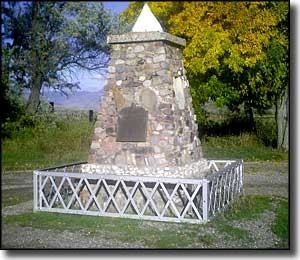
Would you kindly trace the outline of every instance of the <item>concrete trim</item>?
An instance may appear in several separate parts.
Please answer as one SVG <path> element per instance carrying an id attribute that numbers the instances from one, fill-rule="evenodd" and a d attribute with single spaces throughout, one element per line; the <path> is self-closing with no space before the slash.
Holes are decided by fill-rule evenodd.
<path id="1" fill-rule="evenodd" d="M 109 35 L 107 38 L 107 43 L 113 44 L 142 42 L 157 41 L 164 41 L 172 43 L 181 46 L 186 46 L 186 40 L 182 38 L 175 36 L 165 32 L 130 32 L 120 35 Z"/>

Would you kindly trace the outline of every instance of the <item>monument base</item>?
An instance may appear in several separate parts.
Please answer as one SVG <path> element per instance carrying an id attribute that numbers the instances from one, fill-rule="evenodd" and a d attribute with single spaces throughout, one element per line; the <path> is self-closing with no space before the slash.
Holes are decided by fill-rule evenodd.
<path id="1" fill-rule="evenodd" d="M 147 167 L 140 167 L 129 165 L 115 165 L 93 164 L 85 164 L 81 166 L 82 172 L 97 174 L 125 175 L 136 176 L 164 177 L 172 178 L 185 178 L 200 179 L 205 177 L 211 172 L 208 161 L 205 159 L 201 159 L 201 160 L 188 164 L 181 166 L 156 167 L 151 166 Z"/>
<path id="2" fill-rule="evenodd" d="M 85 164 L 81 166 L 81 170 L 83 173 L 109 175 L 136 176 L 172 178 L 193 179 L 197 180 L 204 179 L 211 171 L 208 160 L 202 159 L 201 160 L 181 166 L 155 167 L 138 167 L 131 165 L 117 165 Z M 152 199 L 155 204 L 158 211 L 162 211 L 165 207 L 167 199 L 166 195 L 164 195 L 161 187 L 158 187 L 156 193 L 153 194 Z M 173 196 L 173 201 L 177 208 L 183 208 L 187 201 L 184 197 L 183 190 L 178 190 Z M 135 194 L 137 193 L 132 191 L 133 187 L 128 187 L 129 191 L 134 193 L 135 201 L 137 208 L 142 209 L 146 203 L 147 199 L 143 193 Z M 116 194 L 114 198 L 116 202 L 121 208 L 125 206 L 126 201 L 123 194 Z M 86 202 L 89 196 L 89 192 L 87 188 L 81 189 L 80 198 Z M 136 213 L 134 208 L 129 208 L 128 213 L 132 214 Z M 101 194 L 97 194 L 100 200 L 105 200 L 106 193 L 103 198 Z M 150 188 L 145 188 L 146 192 L 151 193 L 152 189 Z M 191 208 L 186 214 L 193 214 L 193 210 Z M 187 192 L 192 193 L 192 191 L 187 185 Z M 155 213 L 153 208 L 151 208 L 152 214 Z M 171 193 L 167 187 L 166 189 L 170 195 Z M 95 185 L 91 184 L 92 189 L 94 189 Z M 147 212 L 147 214 L 151 214 L 151 212 Z"/>

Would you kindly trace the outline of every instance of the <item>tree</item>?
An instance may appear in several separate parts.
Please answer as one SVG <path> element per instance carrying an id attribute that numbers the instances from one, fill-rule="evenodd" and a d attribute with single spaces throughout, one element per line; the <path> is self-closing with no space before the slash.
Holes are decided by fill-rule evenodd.
<path id="1" fill-rule="evenodd" d="M 24 19 L 24 15 L 21 11 L 17 2 L 13 2 L 1 3 L 1 18 L 2 26 L 1 34 L 2 38 L 1 59 L 1 110 L 2 108 L 1 116 L 1 123 L 12 120 L 16 120 L 23 110 L 22 104 L 20 99 L 23 79 L 25 75 L 24 70 L 14 62 L 15 58 L 21 53 L 22 48 L 21 46 L 24 42 L 24 32 L 28 31 L 28 19 Z M 16 28 L 16 30 L 11 30 L 12 26 Z M 12 80 L 14 83 L 14 87 L 12 87 Z M 14 44 L 12 44 L 12 39 L 14 39 Z"/>
<path id="2" fill-rule="evenodd" d="M 19 95 L 17 87 L 16 89 L 10 89 L 9 86 L 11 65 L 10 62 L 14 50 L 13 48 L 11 49 L 6 46 L 2 46 L 1 61 L 1 96 L 1 124 L 2 124 L 8 121 L 13 120 L 17 118 L 21 108 L 18 98 Z"/>
<path id="3" fill-rule="evenodd" d="M 15 49 L 12 59 L 13 67 L 11 72 L 14 79 L 21 82 L 23 88 L 30 88 L 30 94 L 27 105 L 29 111 L 33 113 L 37 111 L 40 100 L 40 92 L 42 87 L 47 87 L 62 91 L 65 89 L 71 89 L 78 88 L 78 83 L 69 82 L 79 69 L 90 70 L 100 70 L 104 69 L 109 58 L 109 49 L 106 43 L 106 37 L 111 27 L 113 17 L 108 14 L 100 2 L 33 2 L 23 2 L 19 3 L 7 2 L 2 4 L 3 12 L 4 36 L 2 40 L 11 41 L 6 45 Z"/>
<path id="4" fill-rule="evenodd" d="M 187 70 L 195 109 L 198 119 L 201 117 L 201 105 L 210 98 L 221 106 L 227 105 L 231 110 L 237 109 L 242 103 L 254 127 L 253 108 L 262 113 L 271 106 L 277 103 L 287 90 L 288 66 L 287 60 L 288 48 L 287 19 L 288 15 L 288 2 L 253 2 L 249 1 L 239 2 L 218 2 L 210 1 L 208 2 L 150 2 L 149 5 L 151 9 L 164 25 L 167 31 L 178 36 L 186 39 L 187 44 L 183 52 L 184 63 Z M 140 4 L 131 3 L 122 15 L 124 20 L 130 22 L 134 21 L 134 17 L 139 13 Z"/>
<path id="5" fill-rule="evenodd" d="M 259 65 L 265 86 L 273 90 L 273 105 L 275 102 L 275 117 L 277 124 L 277 147 L 288 150 L 289 130 L 288 131 L 289 109 L 288 89 L 289 81 L 289 61 L 287 37 L 289 20 L 288 9 L 285 3 L 281 2 L 279 3 L 273 3 L 273 8 L 275 9 L 275 13 L 279 22 L 276 28 L 277 32 L 275 37 L 273 37 L 266 51 L 266 58 Z"/>

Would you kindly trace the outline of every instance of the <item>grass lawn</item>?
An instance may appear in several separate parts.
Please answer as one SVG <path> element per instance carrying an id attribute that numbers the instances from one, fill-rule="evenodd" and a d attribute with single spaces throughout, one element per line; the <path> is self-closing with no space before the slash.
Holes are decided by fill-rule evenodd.
<path id="1" fill-rule="evenodd" d="M 12 137 L 2 140 L 2 168 L 4 171 L 13 170 L 29 170 L 87 160 L 93 133 L 94 125 L 86 119 L 81 119 L 71 118 L 67 119 L 55 118 L 51 124 L 41 123 L 34 127 L 25 127 L 15 132 Z M 246 133 L 238 136 L 214 137 L 207 137 L 202 142 L 204 157 L 210 159 L 243 159 L 246 161 L 288 161 L 288 153 L 283 151 L 264 146 L 257 138 L 254 134 Z"/>
<path id="2" fill-rule="evenodd" d="M 126 242 L 138 243 L 150 248 L 175 248 L 196 247 L 200 244 L 213 248 L 220 239 L 231 241 L 238 241 L 247 248 L 247 245 L 251 244 L 255 238 L 255 232 L 253 233 L 248 230 L 234 226 L 233 221 L 245 221 L 258 219 L 263 212 L 273 212 L 277 215 L 272 227 L 272 231 L 280 238 L 280 248 L 288 248 L 288 204 L 286 199 L 274 197 L 256 196 L 245 196 L 239 198 L 229 209 L 208 223 L 203 225 L 170 223 L 163 223 L 151 221 L 146 221 L 116 218 L 86 216 L 37 212 L 3 217 L 3 224 L 10 224 L 41 229 L 63 231 L 63 230 L 76 231 L 82 231 L 85 236 L 97 236 L 108 239 L 115 239 Z"/>
<path id="3" fill-rule="evenodd" d="M 210 159 L 244 159 L 244 161 L 288 161 L 288 152 L 281 150 L 275 149 L 271 147 L 267 147 L 261 143 L 258 139 L 254 134 L 245 133 L 238 136 L 212 137 L 206 137 L 202 144 L 203 149 L 204 157 Z"/>
<path id="4" fill-rule="evenodd" d="M 234 226 L 233 221 L 245 221 L 259 218 L 263 212 L 273 212 L 276 217 L 272 226 L 272 231 L 281 240 L 279 247 L 288 248 L 288 200 L 280 198 L 256 196 L 246 196 L 238 199 L 230 208 L 207 224 L 201 225 L 166 223 L 125 219 L 44 213 L 30 213 L 11 216 L 4 216 L 2 220 L 3 224 L 11 224 L 42 229 L 65 230 L 83 230 L 86 235 L 100 236 L 110 239 L 117 239 L 121 241 L 141 243 L 146 247 L 155 248 L 175 248 L 192 247 L 201 244 L 211 248 L 217 243 L 216 239 L 240 241 L 246 245 L 253 242 L 253 235 L 250 231 Z M 14 133 L 11 138 L 2 140 L 2 170 L 28 170 L 87 160 L 94 127 L 87 119 L 57 119 L 49 125 L 45 124 L 39 124 L 34 127 L 25 127 Z M 207 137 L 202 142 L 204 157 L 210 159 L 243 159 L 247 161 L 273 161 L 279 162 L 288 160 L 288 153 L 283 151 L 264 146 L 254 134 L 245 133 L 238 136 L 212 137 Z M 16 204 L 26 200 L 20 196 L 22 194 L 8 194 L 4 199 L 6 202 L 5 206 Z"/>
<path id="5" fill-rule="evenodd" d="M 33 198 L 32 189 L 24 188 L 17 188 L 15 189 L 11 189 L 3 191 L 2 190 L 1 203 L 2 207 L 5 207 L 18 204 L 21 203 L 32 200 Z"/>
<path id="6" fill-rule="evenodd" d="M 80 119 L 73 118 L 69 119 L 60 119 L 49 126 L 42 124 L 35 127 L 26 127 L 16 132 L 11 138 L 2 140 L 2 169 L 7 171 L 10 170 L 29 170 L 81 161 L 86 161 L 88 157 L 89 148 L 92 137 L 94 125 L 86 119 Z"/>

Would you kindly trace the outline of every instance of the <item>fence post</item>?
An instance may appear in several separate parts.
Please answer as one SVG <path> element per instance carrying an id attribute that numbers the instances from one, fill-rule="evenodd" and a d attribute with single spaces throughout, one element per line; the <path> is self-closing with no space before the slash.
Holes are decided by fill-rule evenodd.
<path id="1" fill-rule="evenodd" d="M 240 187 L 239 191 L 243 190 L 243 185 L 244 171 L 244 163 L 242 159 L 241 162 L 239 166 L 239 171 L 240 177 L 239 175 L 240 179 Z"/>
<path id="2" fill-rule="evenodd" d="M 38 209 L 41 209 L 42 207 L 42 188 L 41 190 L 42 184 L 42 178 L 40 174 L 38 176 L 37 190 L 38 192 Z"/>
<path id="3" fill-rule="evenodd" d="M 209 182 L 206 178 L 205 180 L 204 178 L 203 183 L 202 195 L 203 201 L 203 218 L 204 222 L 207 222 L 208 220 L 208 216 L 209 210 L 208 206 L 209 206 L 208 196 L 208 192 L 209 188 L 208 187 Z"/>
<path id="4" fill-rule="evenodd" d="M 54 110 L 54 102 L 49 102 L 49 103 L 51 107 L 51 111 L 53 114 Z"/>
<path id="5" fill-rule="evenodd" d="M 36 172 L 34 170 L 33 175 L 33 191 L 34 189 L 33 196 L 33 201 L 34 207 L 33 211 L 36 212 L 38 209 L 38 179 L 37 181 L 38 177 L 38 176 Z"/>
<path id="6" fill-rule="evenodd" d="M 92 122 L 93 120 L 93 110 L 89 110 L 89 122 Z"/>

